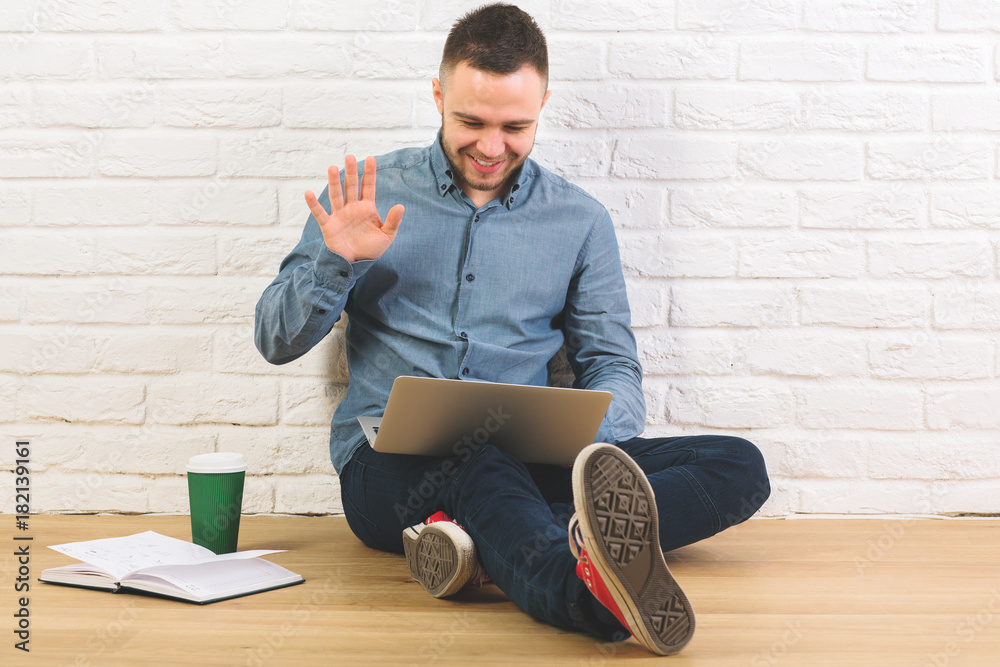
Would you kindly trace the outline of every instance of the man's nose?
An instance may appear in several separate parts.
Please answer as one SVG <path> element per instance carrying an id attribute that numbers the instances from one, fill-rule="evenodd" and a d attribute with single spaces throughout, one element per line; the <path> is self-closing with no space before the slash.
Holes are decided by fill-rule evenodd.
<path id="1" fill-rule="evenodd" d="M 488 130 L 480 139 L 477 145 L 478 150 L 486 157 L 491 158 L 500 157 L 504 151 L 504 144 L 502 132 L 499 130 Z"/>

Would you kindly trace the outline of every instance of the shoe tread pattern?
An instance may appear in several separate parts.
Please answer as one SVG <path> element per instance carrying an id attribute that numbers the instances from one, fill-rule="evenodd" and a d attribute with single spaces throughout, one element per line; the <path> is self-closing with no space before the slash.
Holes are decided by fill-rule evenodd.
<path id="1" fill-rule="evenodd" d="M 451 541 L 442 535 L 431 533 L 421 535 L 417 547 L 417 566 L 421 579 L 421 583 L 429 590 L 436 589 L 453 577 L 458 566 L 458 555 Z"/>
<path id="2" fill-rule="evenodd" d="M 628 565 L 648 543 L 651 527 L 649 501 L 636 475 L 617 459 L 611 456 L 600 456 L 594 462 L 594 469 L 591 477 L 597 526 L 606 546 L 608 554 L 619 568 Z"/>

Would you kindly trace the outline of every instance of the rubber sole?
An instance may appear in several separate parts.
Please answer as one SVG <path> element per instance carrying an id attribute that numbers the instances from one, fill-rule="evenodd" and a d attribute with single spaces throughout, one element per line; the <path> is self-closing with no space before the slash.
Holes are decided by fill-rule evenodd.
<path id="1" fill-rule="evenodd" d="M 413 526 L 403 530 L 404 552 L 411 576 L 436 598 L 447 597 L 460 591 L 475 573 L 477 566 L 474 546 L 470 537 L 459 527 L 449 522 L 439 522 L 434 524 Z"/>
<path id="2" fill-rule="evenodd" d="M 668 569 L 659 546 L 657 510 L 653 491 L 643 472 L 633 460 L 619 448 L 604 443 L 586 447 L 578 456 L 573 469 L 574 500 L 587 554 L 625 618 L 633 636 L 649 650 L 662 656 L 680 651 L 692 638 L 695 628 L 695 614 L 690 602 Z"/>

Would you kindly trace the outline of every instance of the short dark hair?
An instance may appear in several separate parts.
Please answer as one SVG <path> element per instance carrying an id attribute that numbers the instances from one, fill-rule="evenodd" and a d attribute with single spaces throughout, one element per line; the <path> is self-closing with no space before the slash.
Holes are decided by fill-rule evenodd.
<path id="1" fill-rule="evenodd" d="M 548 60 L 546 40 L 540 28 L 531 16 L 516 6 L 501 3 L 482 6 L 468 13 L 456 22 L 449 33 L 444 48 L 439 73 L 441 81 L 461 63 L 466 61 L 472 68 L 496 74 L 510 74 L 519 70 L 526 65 L 532 66 L 540 75 L 547 89 L 548 75 Z"/>

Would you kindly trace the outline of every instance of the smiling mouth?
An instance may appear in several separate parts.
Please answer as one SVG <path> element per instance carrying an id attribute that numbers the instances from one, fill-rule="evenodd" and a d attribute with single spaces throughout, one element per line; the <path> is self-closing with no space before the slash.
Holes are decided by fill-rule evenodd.
<path id="1" fill-rule="evenodd" d="M 503 160 L 489 161 L 485 161 L 470 155 L 469 157 L 473 159 L 475 162 L 484 167 L 493 167 L 503 162 Z"/>

